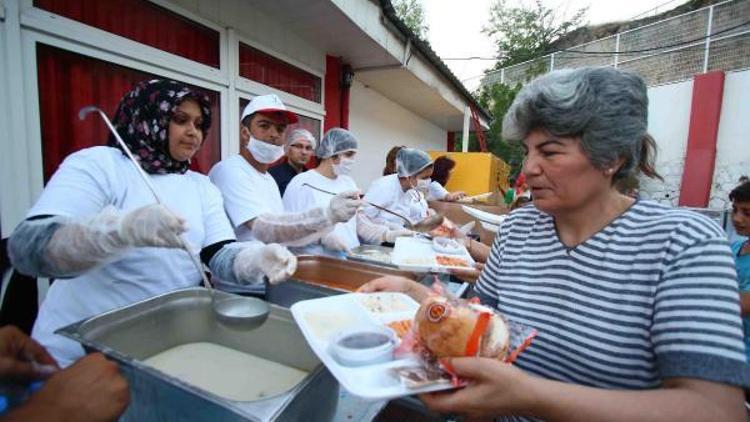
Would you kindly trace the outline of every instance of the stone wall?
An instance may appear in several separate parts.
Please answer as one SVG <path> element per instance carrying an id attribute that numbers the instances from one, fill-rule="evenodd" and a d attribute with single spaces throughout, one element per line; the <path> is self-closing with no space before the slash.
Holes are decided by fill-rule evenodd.
<path id="1" fill-rule="evenodd" d="M 663 182 L 657 179 L 652 179 L 644 177 L 639 178 L 641 186 L 640 191 L 641 197 L 659 202 L 668 205 L 677 206 L 679 197 L 682 175 L 682 171 L 684 167 L 684 159 L 679 159 L 671 161 L 664 162 L 657 165 L 657 172 L 664 178 Z"/>
<path id="2" fill-rule="evenodd" d="M 714 180 L 709 202 L 709 208 L 722 209 L 728 209 L 732 207 L 728 197 L 729 193 L 738 185 L 740 176 L 750 176 L 750 161 L 736 163 L 726 162 L 722 163 L 718 161 L 714 173 Z"/>

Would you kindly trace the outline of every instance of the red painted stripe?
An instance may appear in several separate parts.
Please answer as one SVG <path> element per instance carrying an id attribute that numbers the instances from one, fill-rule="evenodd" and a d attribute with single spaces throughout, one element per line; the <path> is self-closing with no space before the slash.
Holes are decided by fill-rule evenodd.
<path id="1" fill-rule="evenodd" d="M 698 75 L 694 77 L 687 148 L 679 200 L 680 206 L 704 207 L 708 205 L 713 177 L 716 155 L 717 136 L 721 113 L 725 75 L 721 70 Z"/>
<path id="2" fill-rule="evenodd" d="M 324 120 L 324 132 L 332 128 L 341 126 L 341 108 L 342 92 L 341 87 L 342 67 L 341 59 L 334 56 L 326 55 L 326 68 L 324 84 L 324 90 L 325 94 L 324 101 L 324 106 L 326 114 Z"/>

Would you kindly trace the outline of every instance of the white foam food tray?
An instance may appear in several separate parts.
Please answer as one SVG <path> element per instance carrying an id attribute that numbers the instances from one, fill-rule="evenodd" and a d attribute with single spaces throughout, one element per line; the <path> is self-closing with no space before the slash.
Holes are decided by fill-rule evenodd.
<path id="1" fill-rule="evenodd" d="M 484 211 L 470 206 L 462 205 L 463 211 L 475 218 L 481 222 L 488 223 L 492 225 L 498 226 L 504 221 L 507 216 L 506 214 L 495 214 Z"/>
<path id="2" fill-rule="evenodd" d="M 393 321 L 413 320 L 419 304 L 410 297 L 401 293 L 382 292 L 378 293 L 353 293 L 296 302 L 290 309 L 293 316 L 310 347 L 341 385 L 352 394 L 367 400 L 386 400 L 426 392 L 444 390 L 453 388 L 449 382 L 439 383 L 417 388 L 406 387 L 396 372 L 397 368 L 410 368 L 421 365 L 414 357 L 395 358 L 388 362 L 359 366 L 347 366 L 340 363 L 332 352 L 331 341 L 338 333 L 359 327 L 386 326 Z"/>
<path id="3" fill-rule="evenodd" d="M 432 241 L 414 237 L 399 237 L 396 240 L 392 257 L 392 264 L 403 270 L 417 272 L 438 272 L 443 273 L 448 272 L 453 269 L 468 269 L 475 266 L 475 262 L 464 246 L 459 254 L 445 254 L 437 253 L 433 248 Z M 441 265 L 437 257 L 446 257 L 441 259 L 451 260 L 456 259 L 463 262 L 468 266 L 456 265 Z"/>
<path id="4" fill-rule="evenodd" d="M 500 226 L 480 221 L 481 226 L 485 229 L 493 233 L 497 233 L 499 230 Z"/>

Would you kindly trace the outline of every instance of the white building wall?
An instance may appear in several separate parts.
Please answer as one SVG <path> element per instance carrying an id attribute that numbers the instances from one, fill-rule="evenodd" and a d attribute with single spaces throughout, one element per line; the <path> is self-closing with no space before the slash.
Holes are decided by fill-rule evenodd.
<path id="1" fill-rule="evenodd" d="M 738 179 L 742 175 L 750 176 L 750 101 L 748 97 L 750 90 L 750 70 L 726 73 L 720 124 L 718 132 L 716 163 L 709 205 L 710 208 L 725 209 L 731 208 L 728 198 L 728 194 L 737 184 Z"/>
<path id="2" fill-rule="evenodd" d="M 658 173 L 664 178 L 664 182 L 647 178 L 641 178 L 641 193 L 644 197 L 675 206 L 678 202 L 687 144 L 692 95 L 693 80 L 648 88 L 649 104 L 649 115 L 648 130 L 657 142 L 657 155 L 656 168 Z"/>
<path id="3" fill-rule="evenodd" d="M 381 176 L 387 153 L 393 146 L 404 145 L 425 150 L 445 150 L 447 135 L 446 131 L 370 89 L 355 79 L 350 91 L 350 105 L 349 128 L 359 139 L 359 148 L 356 165 L 352 176 L 363 191 L 367 189 L 372 181 Z"/>

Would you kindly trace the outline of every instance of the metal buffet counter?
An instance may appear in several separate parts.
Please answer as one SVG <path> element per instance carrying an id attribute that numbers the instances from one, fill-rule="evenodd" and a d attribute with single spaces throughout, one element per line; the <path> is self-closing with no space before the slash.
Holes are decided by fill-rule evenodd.
<path id="1" fill-rule="evenodd" d="M 279 306 L 272 306 L 270 315 L 263 325 L 251 331 L 235 331 L 220 324 L 214 317 L 210 294 L 206 289 L 196 287 L 168 293 L 67 326 L 57 332 L 81 343 L 87 351 L 99 351 L 116 361 L 130 385 L 131 402 L 122 419 L 126 421 L 158 421 L 179 420 L 234 421 L 240 420 L 267 421 L 271 420 L 288 421 L 300 420 L 327 421 L 333 417 L 338 400 L 338 384 L 309 348 L 288 310 Z M 170 376 L 143 363 L 145 359 L 176 346 L 195 342 L 209 342 L 309 373 L 305 378 L 285 392 L 253 401 L 237 401 L 224 398 Z"/>
<path id="2" fill-rule="evenodd" d="M 287 421 L 372 420 L 388 402 L 364 402 L 339 389 L 338 383 L 312 352 L 287 309 L 297 301 L 351 292 L 373 279 L 387 275 L 400 275 L 417 281 L 430 282 L 434 276 L 425 277 L 389 267 L 316 256 L 300 256 L 297 271 L 289 281 L 268 287 L 267 298 L 271 305 L 271 312 L 265 323 L 257 329 L 246 331 L 233 330 L 220 324 L 213 313 L 210 293 L 201 287 L 190 288 L 168 293 L 64 327 L 57 332 L 82 344 L 88 352 L 99 351 L 117 362 L 131 389 L 131 403 L 121 420 L 129 421 L 199 420 L 212 421 L 250 420 L 255 421 Z M 232 400 L 194 386 L 145 364 L 144 360 L 177 346 L 201 342 L 215 344 L 308 373 L 302 380 L 282 393 L 249 401 Z M 420 403 L 411 398 L 398 402 L 419 408 Z M 453 284 L 451 290 L 462 290 Z M 227 295 L 219 290 L 216 295 Z"/>

